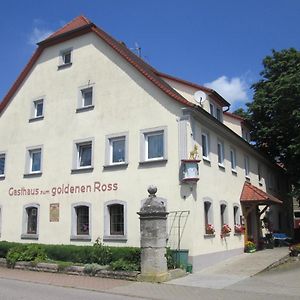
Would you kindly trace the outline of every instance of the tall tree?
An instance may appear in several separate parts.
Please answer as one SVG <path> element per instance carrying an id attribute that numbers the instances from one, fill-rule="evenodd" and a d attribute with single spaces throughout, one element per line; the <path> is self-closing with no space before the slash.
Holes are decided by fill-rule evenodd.
<path id="1" fill-rule="evenodd" d="M 278 51 L 273 50 L 271 56 L 267 56 L 263 61 L 264 68 L 260 75 L 263 77 L 251 87 L 254 89 L 254 99 L 252 103 L 248 104 L 248 111 L 250 114 L 250 121 L 253 127 L 252 135 L 257 147 L 265 152 L 276 161 L 283 163 L 294 187 L 294 195 L 300 200 L 300 52 L 293 48 Z"/>

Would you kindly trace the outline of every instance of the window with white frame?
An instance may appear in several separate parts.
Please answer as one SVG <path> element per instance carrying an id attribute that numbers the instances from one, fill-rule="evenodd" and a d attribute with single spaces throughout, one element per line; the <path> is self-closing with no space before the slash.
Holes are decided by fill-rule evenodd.
<path id="1" fill-rule="evenodd" d="M 27 159 L 26 163 L 27 165 L 26 170 L 26 174 L 38 174 L 42 172 L 42 147 L 34 147 L 32 148 L 28 148 L 27 151 Z"/>
<path id="2" fill-rule="evenodd" d="M 34 101 L 33 102 L 33 118 L 38 118 L 43 117 L 44 111 L 44 99 L 39 99 Z"/>
<path id="3" fill-rule="evenodd" d="M 6 155 L 5 153 L 1 153 L 0 151 L 0 177 L 4 177 L 5 175 L 5 171 L 6 159 Z"/>
<path id="4" fill-rule="evenodd" d="M 92 163 L 93 149 L 92 145 L 93 145 L 92 141 L 84 141 L 86 142 L 81 142 L 75 143 L 76 147 L 76 160 L 75 169 L 89 168 L 92 167 Z"/>
<path id="5" fill-rule="evenodd" d="M 250 165 L 249 158 L 248 156 L 244 156 L 244 164 L 245 174 L 246 178 L 249 178 L 250 176 Z"/>
<path id="6" fill-rule="evenodd" d="M 210 149 L 209 144 L 209 137 L 207 133 L 202 133 L 201 137 L 202 141 L 202 153 L 203 159 L 209 160 L 209 150 L 210 152 L 209 147 Z"/>
<path id="7" fill-rule="evenodd" d="M 104 228 L 104 239 L 110 240 L 111 239 L 126 239 L 127 229 L 127 217 L 126 219 L 127 209 L 126 202 L 118 200 L 113 200 L 105 203 L 104 212 L 104 223 L 105 221 Z"/>
<path id="8" fill-rule="evenodd" d="M 78 203 L 72 204 L 72 229 L 71 240 L 90 240 L 91 238 L 91 204 L 83 202 L 82 203 Z"/>
<path id="9" fill-rule="evenodd" d="M 205 200 L 204 203 L 204 217 L 205 233 L 208 234 L 213 234 L 214 232 L 213 215 L 212 202 L 207 200 Z"/>
<path id="10" fill-rule="evenodd" d="M 125 133 L 115 134 L 106 136 L 106 166 L 113 165 L 119 165 L 123 164 L 128 163 L 128 134 L 127 132 Z"/>
<path id="11" fill-rule="evenodd" d="M 68 49 L 62 50 L 60 53 L 59 62 L 59 66 L 64 66 L 73 64 L 72 63 L 72 49 L 70 48 Z"/>
<path id="12" fill-rule="evenodd" d="M 167 142 L 166 139 L 167 135 L 166 131 L 166 127 L 161 127 L 156 130 L 142 130 L 141 132 L 142 138 L 141 136 L 142 141 L 141 148 L 141 161 L 155 161 L 165 159 L 167 158 L 167 150 L 166 146 Z"/>
<path id="13" fill-rule="evenodd" d="M 83 107 L 88 107 L 93 105 L 93 87 L 89 87 L 87 88 L 81 89 L 81 100 L 80 107 L 85 108 Z"/>
<path id="14" fill-rule="evenodd" d="M 218 141 L 217 145 L 218 155 L 218 164 L 222 166 L 224 166 L 224 143 L 222 141 Z"/>
<path id="15" fill-rule="evenodd" d="M 230 150 L 230 158 L 231 166 L 231 170 L 236 172 L 236 150 L 232 148 Z"/>
<path id="16" fill-rule="evenodd" d="M 38 239 L 39 229 L 39 205 L 37 204 L 29 204 L 24 206 L 23 211 L 23 226 L 21 238 L 26 239 Z"/>
<path id="17" fill-rule="evenodd" d="M 220 211 L 221 223 L 221 227 L 222 227 L 226 224 L 228 224 L 228 219 L 227 204 L 225 203 L 221 203 L 220 206 Z"/>

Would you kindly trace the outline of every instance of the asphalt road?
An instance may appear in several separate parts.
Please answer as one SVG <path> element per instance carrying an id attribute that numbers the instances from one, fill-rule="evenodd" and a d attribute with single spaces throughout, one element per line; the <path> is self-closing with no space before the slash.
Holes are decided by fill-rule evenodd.
<path id="1" fill-rule="evenodd" d="M 36 299 L 41 300 L 73 300 L 77 299 L 92 300 L 122 300 L 126 300 L 139 299 L 136 297 L 129 297 L 121 295 L 117 295 L 94 291 L 71 288 L 41 284 L 34 283 L 21 281 L 12 279 L 0 279 L 0 300 L 25 300 L 29 299 L 34 300 Z"/>

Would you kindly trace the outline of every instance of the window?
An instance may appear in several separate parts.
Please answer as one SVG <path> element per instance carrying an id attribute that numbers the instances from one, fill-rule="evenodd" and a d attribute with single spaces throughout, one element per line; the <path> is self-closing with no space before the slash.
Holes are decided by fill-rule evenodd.
<path id="1" fill-rule="evenodd" d="M 218 150 L 218 164 L 222 166 L 224 166 L 224 146 L 223 142 L 219 141 L 218 142 L 217 146 Z"/>
<path id="2" fill-rule="evenodd" d="M 77 152 L 77 163 L 76 167 L 79 169 L 80 168 L 84 168 L 91 167 L 92 165 L 92 142 L 86 142 L 82 143 L 78 143 L 76 144 Z"/>
<path id="3" fill-rule="evenodd" d="M 39 205 L 37 204 L 29 204 L 25 206 L 24 205 L 23 216 L 23 226 L 21 238 L 24 239 L 38 239 L 39 229 L 39 225 L 38 227 L 39 221 Z"/>
<path id="4" fill-rule="evenodd" d="M 30 176 L 37 176 L 41 175 L 42 171 L 42 146 L 35 146 L 37 147 L 33 147 L 27 148 L 26 153 L 26 158 L 25 175 Z"/>
<path id="5" fill-rule="evenodd" d="M 43 99 L 39 99 L 39 100 L 34 101 L 34 116 L 35 118 L 42 117 L 43 115 Z"/>
<path id="6" fill-rule="evenodd" d="M 250 168 L 249 157 L 247 156 L 244 157 L 244 162 L 245 174 L 246 178 L 249 178 L 250 174 Z"/>
<path id="7" fill-rule="evenodd" d="M 240 225 L 240 209 L 238 205 L 234 205 L 233 208 L 234 224 L 235 225 Z"/>
<path id="8" fill-rule="evenodd" d="M 211 102 L 210 104 L 210 114 L 215 117 L 215 108 L 213 104 Z"/>
<path id="9" fill-rule="evenodd" d="M 216 115 L 217 121 L 218 119 L 221 123 L 222 119 L 222 115 L 221 110 L 222 109 L 218 108 L 216 110 Z"/>
<path id="10" fill-rule="evenodd" d="M 93 87 L 89 87 L 81 90 L 81 107 L 87 107 L 93 105 Z"/>
<path id="11" fill-rule="evenodd" d="M 141 155 L 141 160 L 142 162 L 163 160 L 167 158 L 166 155 L 166 130 L 165 126 L 153 131 L 151 130 L 145 130 L 141 131 L 142 136 Z"/>
<path id="12" fill-rule="evenodd" d="M 202 151 L 203 159 L 209 160 L 209 138 L 208 134 L 204 133 L 203 132 L 201 136 L 202 142 Z"/>
<path id="13" fill-rule="evenodd" d="M 5 165 L 6 157 L 5 153 L 0 153 L 0 177 L 4 177 L 5 175 Z"/>
<path id="14" fill-rule="evenodd" d="M 88 235 L 89 233 L 89 208 L 86 206 L 78 206 L 75 208 L 77 220 L 76 225 L 77 231 L 77 235 Z"/>
<path id="15" fill-rule="evenodd" d="M 244 128 L 242 128 L 242 137 L 245 141 L 250 142 L 250 134 L 248 130 Z"/>
<path id="16" fill-rule="evenodd" d="M 207 200 L 205 200 L 204 203 L 204 217 L 205 233 L 208 234 L 212 234 L 214 233 L 214 229 L 212 207 L 212 202 Z"/>
<path id="17" fill-rule="evenodd" d="M 235 171 L 236 173 L 236 153 L 235 149 L 230 149 L 230 155 L 231 167 L 232 171 Z"/>
<path id="18" fill-rule="evenodd" d="M 226 203 L 222 203 L 220 206 L 220 210 L 221 222 L 221 227 L 222 227 L 226 224 L 228 224 L 227 207 L 227 204 Z"/>
<path id="19" fill-rule="evenodd" d="M 115 134 L 106 136 L 106 156 L 105 161 L 106 165 L 105 166 L 119 165 L 123 165 L 128 163 L 128 134 L 126 131 L 125 133 Z"/>
<path id="20" fill-rule="evenodd" d="M 259 184 L 262 184 L 262 172 L 260 163 L 259 162 L 257 166 L 257 170 L 258 176 Z"/>
<path id="21" fill-rule="evenodd" d="M 77 203 L 72 205 L 72 229 L 71 240 L 91 240 L 91 218 L 90 214 L 91 210 L 91 205 L 88 203 Z"/>
<path id="22" fill-rule="evenodd" d="M 59 65 L 60 67 L 63 66 L 71 65 L 72 63 L 72 49 L 67 49 L 60 52 L 60 58 Z"/>
<path id="23" fill-rule="evenodd" d="M 125 240 L 128 238 L 126 237 L 127 231 L 126 233 L 127 222 L 126 218 L 127 210 L 126 202 L 117 200 L 113 200 L 105 203 L 104 214 L 104 223 L 105 221 L 104 228 L 104 240 Z"/>

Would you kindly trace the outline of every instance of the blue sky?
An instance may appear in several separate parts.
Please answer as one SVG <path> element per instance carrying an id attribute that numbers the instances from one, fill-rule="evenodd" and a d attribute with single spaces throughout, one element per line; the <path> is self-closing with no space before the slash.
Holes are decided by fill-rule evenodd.
<path id="1" fill-rule="evenodd" d="M 45 1 L 29 0 L 23 1 L 11 0 L 1 2 L 0 24 L 2 40 L 0 50 L 0 100 L 4 97 L 10 87 L 31 56 L 35 48 L 35 43 L 46 35 L 54 31 L 77 16 L 83 14 L 104 30 L 119 40 L 123 40 L 129 48 L 134 48 L 136 41 L 142 48 L 142 55 L 145 60 L 159 70 L 184 79 L 214 88 L 231 103 L 233 110 L 251 100 L 252 94 L 250 88 L 251 84 L 257 81 L 262 68 L 262 58 L 271 53 L 271 49 L 279 50 L 291 47 L 300 50 L 300 0 L 251 0 L 246 1 L 236 0 L 205 0 L 153 0 L 149 1 L 123 0 L 99 1 L 85 0 L 59 0 Z"/>

